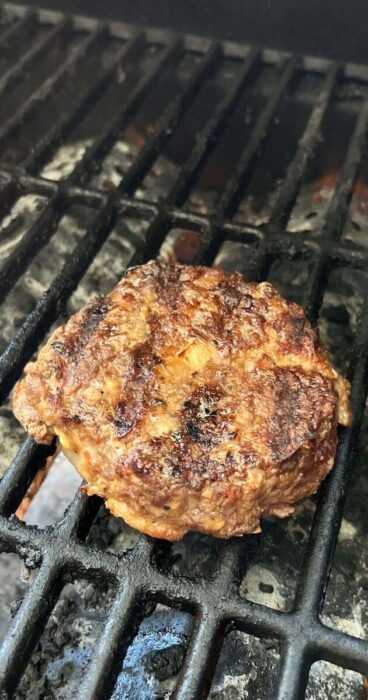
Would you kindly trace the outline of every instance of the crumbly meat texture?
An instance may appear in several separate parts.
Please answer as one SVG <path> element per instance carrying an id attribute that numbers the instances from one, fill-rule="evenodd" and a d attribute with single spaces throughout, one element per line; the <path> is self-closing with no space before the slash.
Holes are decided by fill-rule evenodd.
<path id="1" fill-rule="evenodd" d="M 296 501 L 314 493 L 332 467 L 335 455 L 338 423 L 346 425 L 350 423 L 349 384 L 330 366 L 326 353 L 300 307 L 283 299 L 269 283 L 245 283 L 241 275 L 212 269 L 154 262 L 130 270 L 108 296 L 94 299 L 54 333 L 34 363 L 29 363 L 13 394 L 14 414 L 37 442 L 49 443 L 56 434 L 64 451 L 87 482 L 88 493 L 104 496 L 108 509 L 134 527 L 155 537 L 176 541 L 191 529 L 222 537 L 259 531 L 261 516 L 290 514 Z"/>

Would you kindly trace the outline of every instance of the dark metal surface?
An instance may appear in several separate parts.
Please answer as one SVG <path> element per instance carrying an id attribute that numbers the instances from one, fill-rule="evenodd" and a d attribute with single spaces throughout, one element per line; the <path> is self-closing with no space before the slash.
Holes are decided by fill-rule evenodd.
<path id="1" fill-rule="evenodd" d="M 61 11 L 101 16 L 141 25 L 154 26 L 197 34 L 201 33 L 215 38 L 248 41 L 257 45 L 267 45 L 279 49 L 352 61 L 367 62 L 366 28 L 368 19 L 366 3 L 361 0 L 352 0 L 348 3 L 343 0 L 310 0 L 296 3 L 292 0 L 240 0 L 227 3 L 222 0 L 157 0 L 153 3 L 142 0 L 105 0 L 102 9 L 100 0 L 27 0 L 26 5 L 39 6 Z"/>
<path id="2" fill-rule="evenodd" d="M 1 126 L 0 147 L 7 144 L 11 134 L 19 132 L 37 105 L 45 104 L 57 89 L 78 72 L 79 63 L 103 43 L 117 36 L 126 42 L 87 89 L 81 91 L 73 108 L 67 106 L 19 165 L 1 160 L 0 206 L 3 217 L 20 194 L 39 193 L 49 198 L 45 208 L 8 258 L 0 266 L 0 292 L 2 301 L 36 254 L 51 238 L 62 215 L 71 203 L 81 203 L 95 210 L 95 218 L 53 282 L 24 321 L 0 359 L 1 399 L 5 398 L 25 365 L 58 315 L 121 214 L 138 219 L 151 218 L 147 233 L 131 262 L 144 262 L 157 254 L 168 230 L 180 226 L 200 233 L 201 243 L 196 262 L 212 263 L 223 241 L 247 242 L 261 279 L 275 259 L 311 259 L 312 267 L 303 302 L 310 319 L 316 320 L 330 270 L 341 267 L 366 270 L 368 258 L 366 249 L 346 244 L 341 235 L 366 143 L 368 103 L 361 103 L 345 158 L 345 162 L 321 232 L 296 235 L 283 230 L 316 145 L 322 123 L 335 90 L 349 68 L 325 63 L 315 69 L 325 75 L 322 90 L 316 93 L 314 105 L 273 205 L 269 226 L 257 226 L 232 221 L 246 185 L 274 127 L 275 115 L 298 73 L 310 70 L 304 61 L 282 56 L 272 58 L 279 68 L 271 92 L 238 159 L 238 164 L 212 213 L 192 213 L 183 203 L 243 95 L 253 72 L 267 61 L 263 52 L 167 35 L 133 31 L 129 27 L 105 26 L 93 21 L 85 23 L 82 43 Z M 161 544 L 143 536 L 134 549 L 123 557 L 85 545 L 85 537 L 101 503 L 79 491 L 60 523 L 43 530 L 24 525 L 13 515 L 34 476 L 52 449 L 37 446 L 28 437 L 0 483 L 0 548 L 18 553 L 30 567 L 40 568 L 14 620 L 0 651 L 0 685 L 5 697 L 12 695 L 65 581 L 78 576 L 115 584 L 115 597 L 102 634 L 98 639 L 79 698 L 94 700 L 108 697 L 115 683 L 118 666 L 145 613 L 155 601 L 195 613 L 196 627 L 174 695 L 180 700 L 206 697 L 225 634 L 231 629 L 280 639 L 282 654 L 274 698 L 293 700 L 303 696 L 311 663 L 320 658 L 368 675 L 368 642 L 326 627 L 319 619 L 339 530 L 350 469 L 366 399 L 368 362 L 368 304 L 366 300 L 353 348 L 350 368 L 354 422 L 350 429 L 341 430 L 335 468 L 322 487 L 292 612 L 282 612 L 242 599 L 236 588 L 248 555 L 248 537 L 221 543 L 215 573 L 211 580 L 195 581 L 161 572 L 155 561 Z M 154 129 L 118 187 L 105 191 L 88 186 L 88 180 L 155 85 L 166 66 L 176 63 L 193 45 L 202 55 L 192 78 L 165 108 Z M 159 42 L 161 51 L 139 79 L 129 97 L 109 120 L 66 179 L 56 182 L 43 177 L 40 170 L 79 119 L 93 107 L 113 79 L 115 69 L 128 58 L 138 57 L 144 46 Z M 134 196 L 148 171 L 193 102 L 201 88 L 229 55 L 238 57 L 240 69 L 197 136 L 195 145 L 182 164 L 166 197 L 156 202 Z M 0 45 L 7 45 L 13 34 L 48 20 L 46 32 L 0 80 L 1 99 L 32 61 L 46 50 L 57 35 L 76 32 L 73 20 L 56 15 L 36 16 L 19 9 L 16 24 L 0 34 Z"/>

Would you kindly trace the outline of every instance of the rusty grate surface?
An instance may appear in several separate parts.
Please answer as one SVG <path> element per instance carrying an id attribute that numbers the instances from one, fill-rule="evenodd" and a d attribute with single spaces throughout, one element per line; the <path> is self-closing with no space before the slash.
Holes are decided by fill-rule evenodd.
<path id="1" fill-rule="evenodd" d="M 126 218 L 149 225 L 137 233 L 129 265 L 145 262 L 160 253 L 184 255 L 184 262 L 212 264 L 225 245 L 245 247 L 248 277 L 266 279 L 276 264 L 308 263 L 302 303 L 311 321 L 316 322 L 331 275 L 340 270 L 365 272 L 368 260 L 364 179 L 368 118 L 368 69 L 255 49 L 131 27 L 10 6 L 0 6 L 0 214 L 4 223 L 1 231 L 0 298 L 5 304 L 34 260 L 52 242 L 61 221 L 73 206 L 88 210 L 85 229 L 31 309 L 24 313 L 0 358 L 1 400 L 5 401 L 23 367 L 64 310 L 69 299 L 112 231 Z M 271 694 L 285 700 L 304 696 L 310 667 L 319 659 L 368 675 L 368 642 L 327 626 L 320 619 L 366 397 L 368 345 L 368 296 L 360 309 L 346 372 L 352 381 L 353 426 L 340 432 L 335 469 L 321 488 L 291 611 L 271 609 L 238 595 L 238 584 L 252 554 L 253 537 L 219 543 L 213 574 L 208 581 L 170 573 L 157 564 L 166 557 L 166 545 L 141 535 L 133 548 L 122 555 L 87 545 L 86 538 L 102 502 L 79 491 L 59 523 L 41 530 L 19 521 L 14 515 L 37 471 L 43 467 L 50 451 L 27 438 L 0 482 L 0 541 L 2 550 L 19 554 L 29 567 L 39 567 L 0 650 L 0 686 L 5 697 L 13 695 L 63 586 L 78 577 L 112 587 L 114 592 L 102 632 L 98 635 L 78 697 L 85 699 L 107 698 L 113 692 L 119 665 L 144 616 L 159 602 L 195 615 L 194 630 L 174 693 L 179 700 L 206 697 L 224 638 L 232 630 L 279 640 L 281 652 Z M 30 221 L 26 219 L 21 236 L 13 235 L 14 208 L 24 196 L 37 199 Z M 330 147 L 326 166 L 325 144 L 341 132 L 344 136 Z M 210 164 L 225 161 L 219 175 Z M 180 235 L 187 234 L 180 254 Z M 118 235 L 124 239 L 124 225 Z"/>

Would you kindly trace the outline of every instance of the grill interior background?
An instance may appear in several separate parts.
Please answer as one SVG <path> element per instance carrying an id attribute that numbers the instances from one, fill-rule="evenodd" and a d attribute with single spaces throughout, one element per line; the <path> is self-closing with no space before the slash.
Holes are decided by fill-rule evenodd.
<path id="1" fill-rule="evenodd" d="M 0 293 L 5 319 L 14 293 L 35 258 L 50 253 L 53 237 L 61 229 L 60 246 L 53 251 L 58 258 L 52 280 L 35 292 L 36 299 L 15 318 L 16 332 L 4 322 L 3 352 L 0 361 L 1 399 L 5 402 L 24 365 L 50 331 L 53 323 L 75 307 L 68 301 L 104 243 L 113 237 L 119 250 L 111 273 L 111 286 L 127 266 L 172 253 L 172 244 L 183 262 L 211 264 L 220 260 L 224 266 L 241 269 L 248 279 L 274 279 L 283 265 L 286 296 L 300 299 L 311 321 L 316 322 L 331 279 L 342 270 L 363 280 L 362 297 L 366 296 L 367 239 L 364 200 L 365 153 L 368 122 L 368 68 L 275 53 L 152 30 L 143 31 L 122 25 L 3 6 L 0 30 L 0 209 L 4 244 L 0 269 Z M 312 663 L 319 659 L 368 675 L 368 642 L 322 624 L 321 613 L 344 505 L 350 468 L 364 409 L 367 385 L 368 297 L 361 303 L 348 364 L 332 346 L 335 359 L 352 379 L 353 426 L 341 431 L 335 469 L 322 487 L 290 611 L 269 608 L 238 595 L 238 585 L 261 538 L 248 537 L 217 543 L 215 567 L 208 579 L 175 573 L 163 564 L 171 546 L 140 535 L 133 549 L 121 555 L 91 546 L 86 539 L 102 502 L 78 492 L 63 518 L 54 526 L 37 530 L 13 517 L 30 483 L 52 450 L 26 439 L 0 482 L 0 541 L 2 550 L 16 552 L 36 573 L 0 650 L 0 679 L 4 697 L 13 693 L 64 584 L 80 576 L 114 592 L 79 694 L 80 699 L 106 697 L 112 692 L 121 661 L 144 616 L 160 603 L 192 613 L 196 622 L 174 694 L 179 700 L 206 697 L 225 636 L 233 629 L 279 641 L 280 656 L 268 695 L 289 700 L 303 696 Z M 62 220 L 76 210 L 83 221 L 82 229 L 74 231 L 72 253 L 63 244 Z M 20 200 L 33 196 L 30 218 L 16 214 Z M 60 162 L 60 147 L 70 156 Z M 305 217 L 305 201 L 313 203 Z M 222 163 L 219 173 L 210 163 Z M 123 135 L 132 147 L 125 149 Z"/>

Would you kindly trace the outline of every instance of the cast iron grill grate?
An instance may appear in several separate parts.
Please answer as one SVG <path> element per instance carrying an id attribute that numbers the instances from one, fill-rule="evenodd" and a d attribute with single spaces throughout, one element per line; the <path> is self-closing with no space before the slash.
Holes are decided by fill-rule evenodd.
<path id="1" fill-rule="evenodd" d="M 340 267 L 365 271 L 368 257 L 365 247 L 344 240 L 342 234 L 366 144 L 368 123 L 368 100 L 360 99 L 342 170 L 318 232 L 288 232 L 288 221 L 319 139 L 322 123 L 344 80 L 354 77 L 363 88 L 368 85 L 368 70 L 361 67 L 336 65 L 327 61 L 294 57 L 228 44 L 213 44 L 209 41 L 78 18 L 66 18 L 58 14 L 8 6 L 14 20 L 0 29 L 0 54 L 8 60 L 0 79 L 0 94 L 6 116 L 1 121 L 0 209 L 3 218 L 20 196 L 34 194 L 47 197 L 47 205 L 0 265 L 0 296 L 2 302 L 55 231 L 58 222 L 71 204 L 81 204 L 95 211 L 94 220 L 45 293 L 22 324 L 0 358 L 1 400 L 5 399 L 24 366 L 54 322 L 121 215 L 151 222 L 129 264 L 141 263 L 157 255 L 170 229 L 183 228 L 198 232 L 200 243 L 192 262 L 212 264 L 224 240 L 247 244 L 258 279 L 265 278 L 274 260 L 308 259 L 312 266 L 304 294 L 304 307 L 312 321 L 316 321 L 329 274 Z M 143 536 L 127 557 L 87 547 L 84 541 L 101 502 L 79 491 L 60 523 L 44 530 L 30 528 L 13 516 L 33 478 L 52 449 L 38 446 L 28 437 L 0 482 L 0 539 L 2 550 L 16 552 L 31 566 L 39 565 L 39 571 L 16 616 L 0 651 L 0 685 L 5 697 L 12 695 L 65 581 L 78 576 L 116 584 L 116 593 L 102 635 L 97 641 L 79 697 L 84 698 L 108 697 L 114 685 L 118 666 L 150 603 L 159 602 L 196 613 L 196 626 L 174 696 L 182 700 L 206 696 L 225 634 L 232 628 L 281 641 L 281 659 L 273 696 L 289 700 L 303 696 L 311 664 L 319 658 L 368 675 L 368 642 L 324 626 L 320 617 L 343 509 L 349 474 L 365 403 L 367 383 L 368 334 L 368 305 L 366 301 L 355 338 L 350 367 L 354 421 L 351 428 L 341 431 L 335 469 L 322 487 L 292 610 L 284 613 L 240 598 L 236 588 L 247 558 L 247 538 L 221 543 L 213 579 L 195 581 L 161 572 L 155 561 L 166 554 L 164 545 Z M 280 105 L 301 73 L 318 75 L 322 82 L 273 200 L 268 223 L 256 225 L 234 219 L 246 187 L 270 137 Z M 186 204 L 190 192 L 254 77 L 264 64 L 275 68 L 272 88 L 240 152 L 236 165 L 211 211 L 193 212 Z M 136 114 L 166 68 L 177 64 L 188 51 L 200 57 L 188 81 L 167 103 L 148 138 L 116 187 L 98 188 L 89 183 L 118 138 Z M 238 70 L 204 121 L 189 152 L 164 197 L 150 198 L 150 189 L 137 196 L 143 180 L 202 89 L 227 59 L 236 61 Z M 97 104 L 127 62 L 133 63 L 149 46 L 160 47 L 149 66 L 140 75 L 129 93 L 65 178 L 56 181 L 42 174 L 42 168 L 65 140 Z M 47 61 L 55 41 L 80 38 L 71 51 L 15 108 L 6 112 L 8 95 L 30 75 L 36 61 Z M 114 40 L 116 51 L 88 81 L 78 85 L 78 74 L 89 57 Z M 76 94 L 56 110 L 48 129 L 37 128 L 37 114 L 48 111 L 50 102 L 75 80 Z M 30 140 L 21 157 L 7 147 L 26 132 Z"/>

